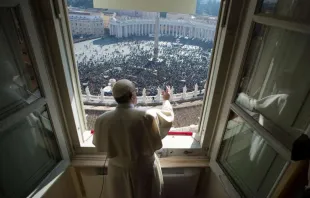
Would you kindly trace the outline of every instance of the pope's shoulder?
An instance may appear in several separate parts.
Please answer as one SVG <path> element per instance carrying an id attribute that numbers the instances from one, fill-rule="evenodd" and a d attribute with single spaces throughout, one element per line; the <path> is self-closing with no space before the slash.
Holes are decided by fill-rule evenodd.
<path id="1" fill-rule="evenodd" d="M 138 118 L 139 117 L 147 117 L 149 116 L 147 112 L 147 110 L 134 108 L 130 108 L 132 109 L 128 109 L 127 114 L 130 114 L 130 116 Z M 97 119 L 99 120 L 113 118 L 115 116 L 119 116 L 120 114 L 124 115 L 124 112 L 120 112 L 116 110 L 108 111 L 100 115 Z"/>

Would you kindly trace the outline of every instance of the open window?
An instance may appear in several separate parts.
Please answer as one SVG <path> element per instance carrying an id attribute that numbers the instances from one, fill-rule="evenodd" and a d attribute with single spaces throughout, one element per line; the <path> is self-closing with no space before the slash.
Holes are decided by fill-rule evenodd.
<path id="1" fill-rule="evenodd" d="M 81 99 L 81 109 L 84 109 L 79 114 L 84 122 L 81 126 L 79 133 L 79 140 L 82 146 L 91 146 L 92 134 L 96 118 L 103 113 L 114 109 L 116 104 L 111 92 L 115 81 L 121 79 L 128 79 L 134 82 L 136 86 L 138 98 L 137 108 L 161 108 L 162 99 L 161 92 L 167 85 L 172 87 L 171 102 L 174 106 L 175 116 L 175 121 L 169 134 L 174 135 L 163 139 L 164 147 L 179 148 L 201 148 L 201 139 L 199 127 L 204 101 L 205 90 L 211 65 L 219 14 L 221 5 L 221 1 L 184 1 L 178 5 L 174 0 L 171 6 L 158 1 L 159 8 L 154 8 L 150 5 L 129 5 L 125 3 L 120 7 L 111 1 L 83 1 L 73 1 L 69 0 L 62 5 L 67 5 L 68 23 L 70 30 L 75 63 L 76 81 L 78 92 Z"/>
<path id="2" fill-rule="evenodd" d="M 40 49 L 42 48 L 28 1 L 13 0 L 0 2 L 0 41 L 1 45 L 0 56 L 0 64 L 1 68 L 0 77 L 0 158 L 0 197 L 26 197 L 38 192 L 43 193 L 42 186 L 54 178 L 52 175 L 58 173 L 69 165 L 69 155 L 63 135 L 62 126 L 59 116 L 59 110 L 56 105 L 57 100 L 51 85 L 50 76 L 47 70 L 47 65 L 44 55 Z"/>
<path id="3" fill-rule="evenodd" d="M 309 104 L 310 83 L 307 75 L 309 71 L 309 57 L 306 52 L 310 49 L 309 33 L 310 35 L 309 12 L 305 7 L 309 7 L 309 2 L 303 1 L 288 1 L 284 0 L 272 1 L 260 1 L 252 0 L 249 4 L 243 26 L 240 44 L 237 49 L 236 58 L 232 66 L 231 75 L 227 80 L 227 86 L 223 98 L 223 104 L 220 110 L 219 121 L 216 130 L 216 136 L 213 142 L 211 161 L 211 167 L 228 191 L 236 197 L 271 197 L 284 172 L 290 164 L 291 149 L 293 141 L 303 133 L 309 133 Z"/>

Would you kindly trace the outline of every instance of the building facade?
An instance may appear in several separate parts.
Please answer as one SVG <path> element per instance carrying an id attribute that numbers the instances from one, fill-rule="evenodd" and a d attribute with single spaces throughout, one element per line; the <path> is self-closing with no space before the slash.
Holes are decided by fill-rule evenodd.
<path id="1" fill-rule="evenodd" d="M 69 12 L 69 17 L 71 28 L 71 29 L 73 36 L 77 35 L 81 35 L 81 36 L 85 35 L 92 36 L 103 36 L 104 34 L 104 23 L 103 18 L 99 15 L 93 15 L 90 13 L 80 12 L 71 12 L 70 14 Z"/>
<path id="2" fill-rule="evenodd" d="M 178 36 L 192 38 L 200 39 L 202 40 L 213 41 L 215 33 L 216 28 L 216 24 L 209 24 L 202 21 L 195 20 L 177 19 L 179 20 L 173 19 L 161 19 L 159 24 L 160 26 L 159 30 L 161 35 L 165 35 Z M 155 30 L 155 19 L 140 19 L 112 18 L 109 26 L 110 30 L 110 34 L 118 38 L 126 37 L 131 36 L 140 36 L 154 34 Z"/>

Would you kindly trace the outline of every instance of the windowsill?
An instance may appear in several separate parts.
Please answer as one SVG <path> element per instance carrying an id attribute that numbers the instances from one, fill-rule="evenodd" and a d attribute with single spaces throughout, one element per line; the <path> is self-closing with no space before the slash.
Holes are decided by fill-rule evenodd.
<path id="1" fill-rule="evenodd" d="M 208 159 L 204 156 L 170 156 L 172 157 L 167 157 L 161 158 L 159 159 L 161 167 L 162 168 L 194 168 L 192 167 L 200 168 L 204 168 L 209 167 L 209 163 Z M 108 167 L 108 158 L 106 162 L 105 163 L 106 156 L 102 154 L 103 155 L 78 155 L 73 158 L 72 161 L 71 165 L 74 167 L 83 168 L 97 168 Z"/>
<path id="2" fill-rule="evenodd" d="M 200 142 L 198 140 L 198 135 L 195 133 L 191 136 L 169 135 L 167 136 L 162 140 L 163 146 L 162 150 L 163 149 L 189 149 L 193 148 L 194 149 L 201 148 Z M 93 143 L 92 144 L 93 136 L 88 134 L 90 134 L 90 132 L 89 131 L 84 133 L 85 137 L 84 135 L 85 142 L 81 144 L 81 147 L 86 147 L 93 148 L 95 147 Z"/>

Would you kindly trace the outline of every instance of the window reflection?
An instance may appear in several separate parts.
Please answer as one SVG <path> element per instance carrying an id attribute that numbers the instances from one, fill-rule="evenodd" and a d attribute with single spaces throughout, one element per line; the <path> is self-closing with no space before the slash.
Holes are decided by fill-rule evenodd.
<path id="1" fill-rule="evenodd" d="M 16 18 L 14 12 L 11 12 L 12 9 L 0 8 L 0 10 L 3 16 L 0 20 L 0 41 L 1 45 L 0 54 L 0 64 L 1 68 L 0 77 L 0 96 L 1 100 L 0 107 L 0 117 L 6 116 L 9 112 L 14 111 L 27 104 L 31 103 L 35 100 L 41 97 L 33 65 L 23 35 L 22 31 Z M 9 23 L 5 21 L 4 17 L 11 17 L 14 23 Z"/>
<path id="2" fill-rule="evenodd" d="M 307 52 L 310 50 L 310 42 L 309 35 L 298 33 L 277 28 L 273 28 L 257 24 L 255 27 L 253 37 L 250 45 L 250 49 L 246 59 L 244 75 L 240 87 L 240 92 L 236 99 L 236 103 L 250 114 L 258 119 L 260 124 L 267 128 L 271 128 L 273 123 L 278 127 L 287 132 L 294 138 L 298 137 L 301 133 L 305 131 L 310 121 L 310 113 L 304 112 L 304 107 L 309 106 L 310 79 L 308 76 L 310 69 L 308 65 L 310 61 L 310 57 Z M 270 119 L 270 124 L 267 123 Z"/>
<path id="3" fill-rule="evenodd" d="M 302 22 L 309 23 L 310 15 L 309 9 L 308 9 L 310 5 L 310 1 L 306 0 L 293 0 L 295 1 L 289 0 L 261 0 L 261 7 L 259 11 L 262 13 L 270 14 L 274 14 L 280 16 L 286 17 L 294 20 Z"/>
<path id="4" fill-rule="evenodd" d="M 280 173 L 286 162 L 266 143 L 266 141 L 257 133 L 241 118 L 231 111 L 224 136 L 222 142 L 219 158 L 218 157 L 219 162 L 235 184 L 239 187 L 241 192 L 244 193 L 245 197 L 266 197 Z"/>
<path id="5" fill-rule="evenodd" d="M 41 107 L 43 108 L 30 114 L 11 127 L 0 132 L 0 185 L 5 197 L 24 197 L 28 192 L 30 190 L 41 181 L 41 178 L 45 176 L 56 164 L 60 158 L 58 148 L 50 121 L 47 112 L 46 107 Z"/>

